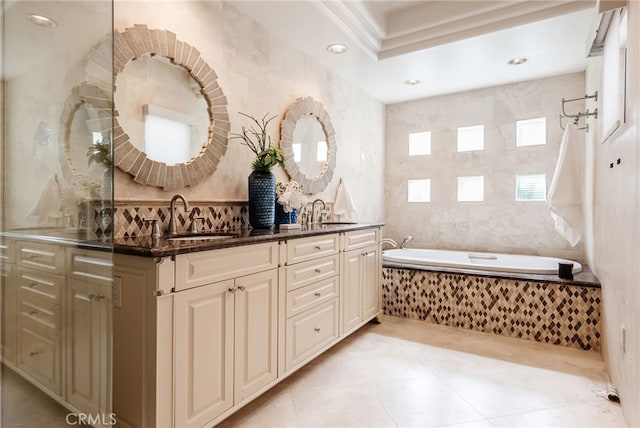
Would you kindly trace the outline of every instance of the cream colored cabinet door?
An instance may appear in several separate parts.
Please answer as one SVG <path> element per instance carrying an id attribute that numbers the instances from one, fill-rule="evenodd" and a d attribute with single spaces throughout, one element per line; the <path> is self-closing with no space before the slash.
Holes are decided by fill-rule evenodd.
<path id="1" fill-rule="evenodd" d="M 0 292 L 1 310 L 1 351 L 3 361 L 8 362 L 12 364 L 16 364 L 16 332 L 17 310 L 16 305 L 17 299 L 16 294 L 17 290 L 16 279 L 16 270 L 15 265 L 9 264 L 3 264 L 0 268 L 0 274 L 1 288 Z"/>
<path id="2" fill-rule="evenodd" d="M 175 426 L 179 428 L 204 426 L 233 405 L 234 310 L 234 280 L 228 280 L 175 293 L 174 299 L 174 345 L 175 349 L 174 372 L 175 386 L 174 390 L 175 412 Z"/>
<path id="3" fill-rule="evenodd" d="M 344 252 L 343 293 L 343 333 L 348 334 L 378 314 L 380 310 L 380 284 L 379 280 L 380 268 L 379 250 L 377 245 Z"/>
<path id="4" fill-rule="evenodd" d="M 69 279 L 67 289 L 67 310 L 66 371 L 66 387 L 67 401 L 80 411 L 89 414 L 99 414 L 105 412 L 108 404 L 107 389 L 108 325 L 108 313 L 111 302 L 110 295 L 110 288 L 75 279 Z"/>
<path id="5" fill-rule="evenodd" d="M 235 299 L 235 354 L 234 358 L 235 366 L 235 405 L 255 394 L 277 378 L 277 295 L 278 279 L 277 270 L 271 270 L 235 279 L 234 295 Z"/>
<path id="6" fill-rule="evenodd" d="M 354 330 L 360 325 L 363 318 L 362 307 L 362 285 L 363 281 L 362 274 L 362 250 L 358 249 L 343 253 L 344 269 L 342 276 L 343 280 L 342 305 L 343 325 L 343 333 L 348 333 Z"/>
<path id="7" fill-rule="evenodd" d="M 379 251 L 378 246 L 365 247 L 361 261 L 362 265 L 362 302 L 363 320 L 369 320 L 379 313 L 381 306 L 380 283 L 379 275 L 380 271 Z"/>

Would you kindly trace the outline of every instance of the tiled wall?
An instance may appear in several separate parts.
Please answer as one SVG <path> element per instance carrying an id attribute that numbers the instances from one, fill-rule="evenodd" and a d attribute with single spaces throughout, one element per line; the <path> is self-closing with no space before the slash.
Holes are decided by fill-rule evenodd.
<path id="1" fill-rule="evenodd" d="M 523 280 L 518 280 L 470 275 L 384 267 L 383 272 L 383 309 L 385 314 L 518 338 L 588 350 L 600 350 L 600 314 L 601 290 L 597 288 Z"/>
<path id="2" fill-rule="evenodd" d="M 177 226 L 179 233 L 187 232 L 192 219 L 196 217 L 204 217 L 204 223 L 198 222 L 199 228 L 208 231 L 226 231 L 240 228 L 249 227 L 247 202 L 198 202 L 190 203 L 190 212 L 184 212 L 182 201 L 178 202 L 176 210 Z M 113 219 L 114 219 L 114 237 L 126 237 L 146 235 L 151 235 L 150 225 L 142 221 L 146 219 L 158 219 L 161 232 L 167 230 L 170 216 L 168 202 L 160 201 L 156 202 L 144 201 L 120 201 L 115 204 Z M 331 218 L 332 204 L 326 203 L 326 210 L 321 210 L 320 205 L 316 205 L 316 218 L 325 219 Z M 310 208 L 309 203 L 298 216 L 298 223 L 305 224 L 309 222 Z M 96 207 L 96 223 L 98 227 L 97 236 L 105 234 L 100 228 L 100 215 Z"/>

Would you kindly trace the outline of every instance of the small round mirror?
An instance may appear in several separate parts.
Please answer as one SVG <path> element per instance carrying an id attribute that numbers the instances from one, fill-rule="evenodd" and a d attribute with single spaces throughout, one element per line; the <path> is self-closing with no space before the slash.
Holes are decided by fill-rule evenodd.
<path id="1" fill-rule="evenodd" d="M 323 109 L 322 104 L 309 97 L 297 100 L 287 111 L 281 125 L 281 138 L 280 145 L 283 151 L 285 170 L 291 179 L 301 184 L 303 191 L 309 195 L 323 191 L 331 180 L 336 163 L 337 146 L 335 139 L 335 132 L 328 113 Z"/>

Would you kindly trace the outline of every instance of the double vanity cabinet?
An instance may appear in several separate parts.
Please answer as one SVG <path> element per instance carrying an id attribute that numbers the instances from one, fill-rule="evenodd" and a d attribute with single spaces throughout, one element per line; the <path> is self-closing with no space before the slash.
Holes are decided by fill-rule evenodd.
<path id="1" fill-rule="evenodd" d="M 73 412 L 96 415 L 107 414 L 111 411 L 109 368 L 112 282 L 112 253 L 106 248 L 96 249 L 79 247 L 71 241 L 26 237 L 16 236 L 3 237 L 0 243 L 0 251 L 2 282 L 2 363 Z"/>
<path id="2" fill-rule="evenodd" d="M 381 307 L 380 274 L 380 224 L 329 227 L 225 241 L 188 249 L 167 246 L 163 252 L 137 254 L 133 248 L 125 254 L 116 245 L 114 285 L 117 297 L 114 302 L 114 409 L 119 425 L 125 427 L 210 427 L 226 418 L 379 314 Z"/>

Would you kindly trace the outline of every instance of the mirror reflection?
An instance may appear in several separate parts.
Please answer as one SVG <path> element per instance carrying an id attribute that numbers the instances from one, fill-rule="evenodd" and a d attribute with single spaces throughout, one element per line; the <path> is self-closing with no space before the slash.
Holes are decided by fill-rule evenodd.
<path id="1" fill-rule="evenodd" d="M 89 162 L 87 154 L 90 145 L 109 140 L 109 131 L 105 131 L 106 128 L 102 126 L 103 119 L 100 115 L 100 110 L 88 102 L 84 102 L 79 104 L 73 114 L 66 130 L 67 134 L 65 140 L 65 148 L 68 160 L 76 176 L 93 185 L 89 190 L 92 196 L 96 196 L 97 189 L 104 173 L 104 166 L 97 162 Z"/>
<path id="2" fill-rule="evenodd" d="M 328 159 L 328 146 L 325 133 L 322 125 L 316 117 L 311 114 L 300 117 L 296 123 L 293 132 L 293 136 L 292 147 L 294 155 L 294 159 L 300 170 L 305 176 L 313 178 L 320 176 L 325 169 Z"/>
<path id="3" fill-rule="evenodd" d="M 114 99 L 120 124 L 134 146 L 141 151 L 145 152 L 149 159 L 171 165 L 185 162 L 198 155 L 207 139 L 210 120 L 207 105 L 198 82 L 181 66 L 173 64 L 167 58 L 146 54 L 127 64 L 124 70 L 118 74 Z"/>

